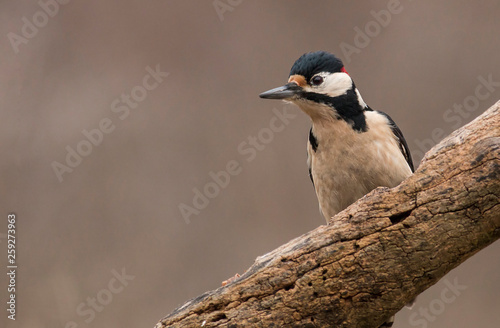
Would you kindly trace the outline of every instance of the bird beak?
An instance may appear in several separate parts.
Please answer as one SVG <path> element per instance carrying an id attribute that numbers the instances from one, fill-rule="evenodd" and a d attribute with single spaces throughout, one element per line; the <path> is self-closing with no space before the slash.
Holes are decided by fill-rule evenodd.
<path id="1" fill-rule="evenodd" d="M 259 97 L 265 99 L 287 99 L 299 95 L 303 92 L 303 88 L 298 85 L 297 83 L 292 82 L 283 86 L 272 89 L 267 91 L 260 94 Z"/>

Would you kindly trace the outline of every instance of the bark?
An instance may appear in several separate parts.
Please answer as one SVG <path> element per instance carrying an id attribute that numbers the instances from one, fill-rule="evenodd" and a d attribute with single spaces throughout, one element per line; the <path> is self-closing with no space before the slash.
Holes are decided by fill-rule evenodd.
<path id="1" fill-rule="evenodd" d="M 319 227 L 258 258 L 245 274 L 228 285 L 206 293 L 185 303 L 159 322 L 157 327 L 376 327 L 462 262 L 500 237 L 500 163 L 500 101 L 474 121 L 454 132 L 427 153 L 416 173 L 395 188 L 378 188 L 333 218 L 328 225 Z"/>

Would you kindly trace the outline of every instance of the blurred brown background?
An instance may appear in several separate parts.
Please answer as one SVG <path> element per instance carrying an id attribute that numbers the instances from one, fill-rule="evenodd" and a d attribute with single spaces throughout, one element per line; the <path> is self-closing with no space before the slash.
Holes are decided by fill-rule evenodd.
<path id="1" fill-rule="evenodd" d="M 401 1 L 396 13 L 378 23 L 373 12 L 388 11 L 388 1 L 347 2 L 343 1 L 215 1 L 231 7 L 218 14 L 213 1 L 91 1 L 74 1 L 46 8 L 53 17 L 42 12 L 39 2 L 0 2 L 1 29 L 0 70 L 1 145 L 2 149 L 0 202 L 2 210 L 0 238 L 2 264 L 6 262 L 7 213 L 17 213 L 18 288 L 17 321 L 7 320 L 4 308 L 0 320 L 1 327 L 151 327 L 162 317 L 187 300 L 220 285 L 222 280 L 246 270 L 256 257 L 324 223 L 307 173 L 305 145 L 309 126 L 308 118 L 295 108 L 296 117 L 251 159 L 237 147 L 268 127 L 274 108 L 281 112 L 284 104 L 258 99 L 258 93 L 285 83 L 292 63 L 304 52 L 324 49 L 340 55 L 369 106 L 388 112 L 402 129 L 418 163 L 423 153 L 442 137 L 476 117 L 500 98 L 500 87 L 483 88 L 482 100 L 474 96 L 480 77 L 500 82 L 499 52 L 500 6 L 498 1 Z M 498 327 L 500 299 L 499 242 L 490 246 L 453 271 L 444 279 L 466 286 L 452 302 L 441 298 L 448 285 L 443 280 L 424 293 L 412 310 L 404 309 L 397 316 L 396 327 Z M 182 203 L 193 206 L 194 188 L 202 190 L 212 179 L 209 173 L 223 171 L 230 160 L 237 161 L 242 169 L 187 225 L 178 207 Z M 53 161 L 66 165 L 67 145 L 74 150 L 86 138 L 81 131 L 95 129 L 106 117 L 115 127 L 70 173 L 63 173 L 61 183 L 52 168 Z M 115 101 L 141 84 L 148 68 L 157 68 L 170 74 L 145 96 L 136 88 L 136 97 L 145 97 L 121 120 Z M 23 28 L 30 37 L 12 47 L 13 32 L 21 41 L 23 25 L 35 22 L 41 27 Z M 7 276 L 0 274 L 0 291 L 3 307 L 7 299 Z M 366 27 L 371 29 L 367 40 L 355 35 Z M 461 114 L 451 112 L 454 104 L 468 106 Z M 340 44 L 358 49 L 347 57 Z M 113 277 L 124 269 L 127 276 L 121 282 Z"/>

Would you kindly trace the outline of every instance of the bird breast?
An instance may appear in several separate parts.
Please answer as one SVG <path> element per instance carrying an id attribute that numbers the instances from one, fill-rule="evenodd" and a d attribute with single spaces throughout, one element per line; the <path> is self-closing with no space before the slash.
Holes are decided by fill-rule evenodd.
<path id="1" fill-rule="evenodd" d="M 313 122 L 312 132 L 317 141 L 318 146 L 316 152 L 308 141 L 308 162 L 313 180 L 321 211 L 327 222 L 333 216 L 344 209 L 369 192 L 379 186 L 394 187 L 411 174 L 411 170 L 400 150 L 386 118 L 374 111 L 365 112 L 368 129 L 366 132 L 356 132 L 345 120 L 331 120 L 319 122 Z"/>

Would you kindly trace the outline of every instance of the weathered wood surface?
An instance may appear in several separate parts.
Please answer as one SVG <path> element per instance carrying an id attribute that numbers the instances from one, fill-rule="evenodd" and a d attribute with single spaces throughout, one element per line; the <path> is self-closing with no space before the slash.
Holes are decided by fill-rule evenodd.
<path id="1" fill-rule="evenodd" d="M 231 284 L 206 293 L 186 303 L 159 322 L 157 327 L 376 327 L 388 317 L 396 313 L 409 301 L 438 281 L 443 276 L 468 258 L 500 237 L 500 101 L 474 121 L 456 131 L 427 153 L 415 174 L 394 189 L 378 188 L 333 218 L 328 226 L 322 226 L 293 240 L 277 249 L 259 258 L 247 272 Z"/>

